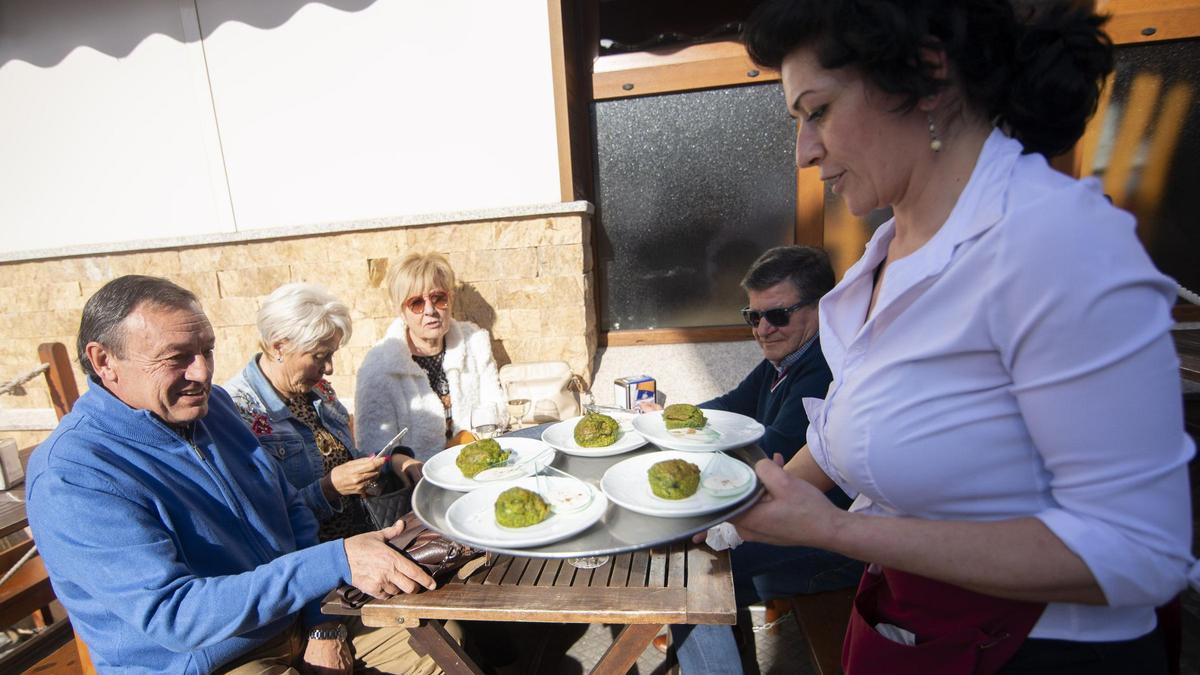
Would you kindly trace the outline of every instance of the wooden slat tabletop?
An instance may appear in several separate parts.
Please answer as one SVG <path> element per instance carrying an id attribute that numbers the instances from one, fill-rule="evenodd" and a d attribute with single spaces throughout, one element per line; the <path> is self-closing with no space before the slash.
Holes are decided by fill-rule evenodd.
<path id="1" fill-rule="evenodd" d="M 23 529 L 28 526 L 24 498 L 24 485 L 22 484 L 8 490 L 0 492 L 0 538 L 10 535 Z"/>
<path id="2" fill-rule="evenodd" d="M 415 625 L 422 619 L 446 619 L 588 623 L 650 624 L 695 623 L 734 624 L 736 615 L 728 552 L 712 552 L 708 547 L 679 543 L 665 548 L 613 556 L 608 563 L 594 569 L 579 569 L 562 560 L 498 556 L 491 568 L 482 568 L 466 580 L 454 579 L 437 590 L 370 602 L 362 608 L 362 621 L 370 626 Z"/>
<path id="3" fill-rule="evenodd" d="M 1184 378 L 1196 382 L 1200 382 L 1200 329 L 1171 331 L 1179 357 L 1181 374 Z"/>

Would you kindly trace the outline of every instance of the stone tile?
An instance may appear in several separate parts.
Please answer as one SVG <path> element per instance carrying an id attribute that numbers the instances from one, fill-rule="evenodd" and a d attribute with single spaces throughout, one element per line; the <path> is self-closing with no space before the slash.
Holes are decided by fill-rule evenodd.
<path id="1" fill-rule="evenodd" d="M 452 252 L 447 256 L 460 282 L 468 282 L 498 280 L 533 279 L 538 276 L 537 251 L 534 247 L 504 250 L 481 250 Z"/>
<path id="2" fill-rule="evenodd" d="M 378 230 L 351 232 L 314 238 L 297 239 L 296 242 L 305 242 L 310 246 L 315 245 L 325 251 L 324 260 L 353 260 L 373 258 L 387 258 L 400 255 L 410 247 L 408 232 L 402 228 L 387 230 Z"/>
<path id="3" fill-rule="evenodd" d="M 181 259 L 178 250 L 164 250 L 138 253 L 116 254 L 108 256 L 108 265 L 113 278 L 125 275 L 135 274 L 164 277 L 181 271 Z"/>
<path id="4" fill-rule="evenodd" d="M 211 300 L 203 304 L 205 312 L 213 326 L 251 326 L 256 323 L 259 304 L 257 298 L 245 297 L 227 297 Z"/>
<path id="5" fill-rule="evenodd" d="M 579 245 L 564 245 L 560 246 L 542 246 L 537 248 L 538 262 L 538 276 L 567 276 L 580 274 L 586 271 L 584 266 L 585 262 L 583 247 Z"/>
<path id="6" fill-rule="evenodd" d="M 369 271 L 366 257 L 358 260 L 291 265 L 292 280 L 320 284 L 340 299 L 351 297 L 362 289 L 369 287 Z"/>
<path id="7" fill-rule="evenodd" d="M 568 305 L 548 306 L 538 310 L 539 316 L 539 328 L 540 334 L 550 337 L 565 337 L 583 335 L 587 328 L 588 318 L 587 306 L 583 304 L 566 304 Z"/>
<path id="8" fill-rule="evenodd" d="M 243 297 L 265 297 L 279 287 L 291 281 L 292 277 L 291 267 L 287 265 L 277 265 L 217 271 L 216 275 L 219 283 L 220 297 L 224 298 Z"/>
<path id="9" fill-rule="evenodd" d="M 202 271 L 198 272 L 179 272 L 172 274 L 167 277 L 172 281 L 195 294 L 203 302 L 207 300 L 221 297 L 221 291 L 217 273 L 212 271 Z"/>
<path id="10" fill-rule="evenodd" d="M 81 285 L 78 281 L 15 286 L 4 289 L 4 312 L 33 312 L 58 309 L 71 310 L 81 310 L 85 300 L 82 295 Z"/>

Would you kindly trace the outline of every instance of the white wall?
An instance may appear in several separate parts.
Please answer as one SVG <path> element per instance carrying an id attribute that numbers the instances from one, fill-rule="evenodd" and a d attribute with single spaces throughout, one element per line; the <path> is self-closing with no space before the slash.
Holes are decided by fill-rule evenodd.
<path id="1" fill-rule="evenodd" d="M 0 201 L 0 253 L 28 250 L 459 210 L 560 202 L 546 0 L 257 0 L 5 0 L 0 3 Z"/>

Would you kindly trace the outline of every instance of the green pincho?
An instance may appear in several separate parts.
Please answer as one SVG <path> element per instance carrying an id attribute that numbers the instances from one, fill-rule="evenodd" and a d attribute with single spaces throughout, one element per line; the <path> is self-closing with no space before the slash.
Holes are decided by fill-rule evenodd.
<path id="1" fill-rule="evenodd" d="M 652 493 L 661 498 L 674 500 L 687 498 L 695 494 L 698 489 L 701 471 L 697 465 L 681 459 L 670 459 L 653 464 L 648 470 L 648 478 Z"/>
<path id="2" fill-rule="evenodd" d="M 612 417 L 597 413 L 588 413 L 576 425 L 574 429 L 574 441 L 581 447 L 604 447 L 609 446 L 616 442 L 619 432 L 619 423 Z"/>
<path id="3" fill-rule="evenodd" d="M 472 478 L 482 471 L 506 463 L 510 456 L 510 452 L 501 448 L 498 442 L 493 439 L 483 439 L 472 443 L 462 448 L 455 462 L 465 477 Z"/>
<path id="4" fill-rule="evenodd" d="M 544 521 L 550 514 L 550 508 L 538 493 L 519 487 L 513 487 L 501 492 L 495 503 L 494 509 L 497 523 L 503 527 L 516 528 L 528 527 Z"/>
<path id="5" fill-rule="evenodd" d="M 673 404 L 666 407 L 663 412 L 663 418 L 667 430 L 683 428 L 702 429 L 707 423 L 707 419 L 699 408 L 690 404 Z"/>

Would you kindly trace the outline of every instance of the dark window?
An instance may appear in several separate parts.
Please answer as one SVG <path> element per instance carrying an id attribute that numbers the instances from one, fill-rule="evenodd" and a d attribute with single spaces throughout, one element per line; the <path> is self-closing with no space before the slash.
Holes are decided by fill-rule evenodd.
<path id="1" fill-rule="evenodd" d="M 594 102 L 593 112 L 597 166 L 598 242 L 602 330 L 690 327 L 737 324 L 746 298 L 738 283 L 751 262 L 768 247 L 793 242 L 795 213 L 794 123 L 785 112 L 780 84 L 765 84 Z"/>

